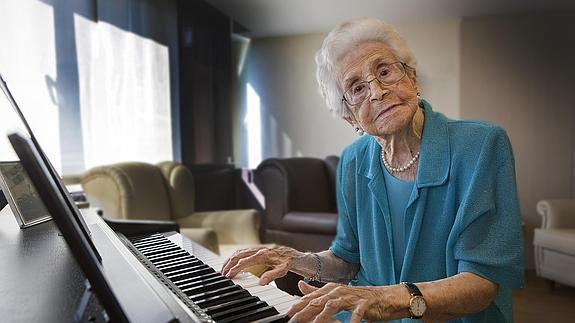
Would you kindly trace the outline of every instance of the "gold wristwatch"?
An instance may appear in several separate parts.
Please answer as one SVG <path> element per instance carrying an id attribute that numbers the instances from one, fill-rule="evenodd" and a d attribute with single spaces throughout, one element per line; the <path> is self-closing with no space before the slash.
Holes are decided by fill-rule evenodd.
<path id="1" fill-rule="evenodd" d="M 407 282 L 401 282 L 408 290 L 411 296 L 409 307 L 409 311 L 411 315 L 410 318 L 413 319 L 421 319 L 425 312 L 427 307 L 426 302 L 420 290 L 415 284 Z"/>

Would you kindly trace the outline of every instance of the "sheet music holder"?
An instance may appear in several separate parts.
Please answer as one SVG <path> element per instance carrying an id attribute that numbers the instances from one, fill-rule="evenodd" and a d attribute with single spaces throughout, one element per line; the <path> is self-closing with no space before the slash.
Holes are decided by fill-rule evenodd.
<path id="1" fill-rule="evenodd" d="M 89 235 L 82 229 L 79 220 L 82 216 L 75 206 L 71 207 L 67 202 L 66 194 L 62 194 L 60 187 L 61 181 L 51 173 L 35 145 L 31 140 L 19 134 L 9 134 L 9 139 L 14 149 L 47 208 L 64 237 L 76 260 L 89 281 L 100 302 L 105 309 L 112 322 L 129 322 L 129 321 L 104 273 L 99 259 L 94 248 Z"/>
<path id="2" fill-rule="evenodd" d="M 20 108 L 16 102 L 1 74 L 0 75 L 0 88 L 11 105 L 24 126 L 27 133 L 26 135 L 30 138 L 31 143 L 35 148 L 43 164 L 46 166 L 48 173 L 55 181 L 57 191 L 63 196 L 64 202 L 68 207 L 70 209 L 77 209 L 74 202 L 71 197 L 64 184 L 60 179 L 58 174 L 41 148 L 33 132 Z M 80 216 L 75 219 L 84 235 L 88 237 L 90 236 L 90 232 L 83 218 Z M 91 239 L 88 239 L 88 243 L 99 261 L 101 261 L 101 257 L 94 245 Z"/>

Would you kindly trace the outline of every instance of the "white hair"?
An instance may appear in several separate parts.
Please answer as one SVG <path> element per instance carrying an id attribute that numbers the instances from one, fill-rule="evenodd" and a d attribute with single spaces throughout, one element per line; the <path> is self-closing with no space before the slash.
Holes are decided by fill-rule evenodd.
<path id="1" fill-rule="evenodd" d="M 407 45 L 407 43 L 392 26 L 379 19 L 373 18 L 360 18 L 344 22 L 335 27 L 325 38 L 321 48 L 317 52 L 315 58 L 317 67 L 316 72 L 316 76 L 320 93 L 325 100 L 328 108 L 336 115 L 341 117 L 345 116 L 344 102 L 342 102 L 343 92 L 339 85 L 337 80 L 338 66 L 339 61 L 356 46 L 365 42 L 380 42 L 385 44 L 400 61 L 415 69 L 416 65 L 415 57 Z"/>

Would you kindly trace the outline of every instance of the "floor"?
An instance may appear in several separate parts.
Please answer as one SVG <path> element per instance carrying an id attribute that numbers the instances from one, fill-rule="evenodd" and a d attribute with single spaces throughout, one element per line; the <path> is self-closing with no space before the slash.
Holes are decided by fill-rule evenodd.
<path id="1" fill-rule="evenodd" d="M 545 280 L 536 276 L 535 271 L 527 271 L 525 278 L 525 288 L 522 290 L 517 290 L 513 292 L 514 319 L 517 323 L 575 322 L 575 288 L 564 285 L 556 284 L 552 290 L 550 284 Z"/>

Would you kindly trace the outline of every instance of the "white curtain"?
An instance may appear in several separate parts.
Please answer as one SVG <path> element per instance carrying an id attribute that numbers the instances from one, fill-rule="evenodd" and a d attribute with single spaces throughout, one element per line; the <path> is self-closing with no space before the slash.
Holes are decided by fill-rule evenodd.
<path id="1" fill-rule="evenodd" d="M 75 20 L 80 90 L 80 97 L 85 160 L 87 169 L 97 165 L 126 161 L 143 161 L 152 163 L 173 158 L 171 138 L 171 120 L 168 47 L 103 22 L 95 23 L 77 15 Z"/>

